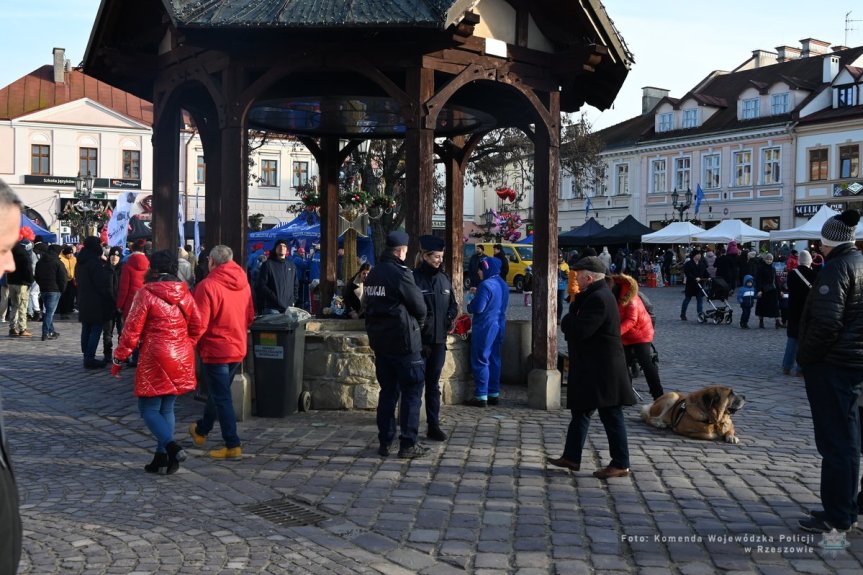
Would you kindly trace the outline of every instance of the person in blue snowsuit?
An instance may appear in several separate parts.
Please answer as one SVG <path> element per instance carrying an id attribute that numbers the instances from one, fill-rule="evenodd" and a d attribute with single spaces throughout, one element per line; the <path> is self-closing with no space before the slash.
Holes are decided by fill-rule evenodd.
<path id="1" fill-rule="evenodd" d="M 472 315 L 471 365 L 474 377 L 475 388 L 474 397 L 465 402 L 468 406 L 485 407 L 490 403 L 495 404 L 499 401 L 500 389 L 500 343 L 503 337 L 502 330 L 505 319 L 506 304 L 508 300 L 508 288 L 499 275 L 501 263 L 497 258 L 485 258 L 480 265 L 482 280 L 477 290 L 476 295 L 467 308 Z"/>

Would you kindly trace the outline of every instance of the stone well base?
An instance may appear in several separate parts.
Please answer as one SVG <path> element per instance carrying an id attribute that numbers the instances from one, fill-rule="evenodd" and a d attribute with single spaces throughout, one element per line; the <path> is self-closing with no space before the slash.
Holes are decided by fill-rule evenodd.
<path id="1" fill-rule="evenodd" d="M 374 357 L 369 344 L 362 320 L 314 320 L 306 324 L 303 388 L 312 395 L 312 409 L 375 409 L 378 402 L 379 386 L 375 376 Z M 447 355 L 440 381 L 443 404 L 460 403 L 472 392 L 473 386 L 469 357 L 470 349 L 469 342 L 450 335 L 447 344 Z"/>

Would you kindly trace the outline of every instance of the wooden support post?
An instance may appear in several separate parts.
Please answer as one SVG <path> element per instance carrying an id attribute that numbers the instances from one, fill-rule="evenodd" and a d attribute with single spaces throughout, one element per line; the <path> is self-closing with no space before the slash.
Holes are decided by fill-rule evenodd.
<path id="1" fill-rule="evenodd" d="M 413 261 L 413 256 L 418 252 L 418 236 L 431 233 L 431 227 L 434 199 L 433 185 L 434 171 L 434 130 L 424 128 L 425 103 L 434 95 L 434 74 L 432 69 L 417 68 L 409 71 L 407 77 L 407 94 L 411 101 L 415 103 L 413 116 L 406 119 L 408 125 L 405 136 L 406 162 L 406 189 L 404 197 L 404 207 L 406 212 L 405 227 L 410 237 L 409 262 Z"/>

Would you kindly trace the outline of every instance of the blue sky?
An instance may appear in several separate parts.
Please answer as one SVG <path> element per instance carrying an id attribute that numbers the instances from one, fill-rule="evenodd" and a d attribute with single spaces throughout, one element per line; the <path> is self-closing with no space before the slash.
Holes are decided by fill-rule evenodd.
<path id="1" fill-rule="evenodd" d="M 731 70 L 748 58 L 755 49 L 771 50 L 780 45 L 798 46 L 801 39 L 810 37 L 836 44 L 845 44 L 845 13 L 852 9 L 853 29 L 848 35 L 847 46 L 863 46 L 863 5 L 857 0 L 786 0 L 781 3 L 742 1 L 717 2 L 713 0 L 607 0 L 603 3 L 635 56 L 636 62 L 625 83 L 612 110 L 601 113 L 593 108 L 585 108 L 589 120 L 597 130 L 625 120 L 641 113 L 641 88 L 648 85 L 672 90 L 670 96 L 679 97 L 713 70 Z M 100 4 L 99 0 L 0 0 L 0 20 L 4 26 L 0 38 L 0 87 L 5 86 L 42 65 L 51 64 L 53 47 L 65 48 L 67 57 L 75 66 L 83 59 L 90 33 Z"/>

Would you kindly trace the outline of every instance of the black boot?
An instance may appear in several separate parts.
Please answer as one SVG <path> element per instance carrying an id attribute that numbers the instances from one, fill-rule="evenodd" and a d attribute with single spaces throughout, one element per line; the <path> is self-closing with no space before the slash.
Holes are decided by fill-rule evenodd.
<path id="1" fill-rule="evenodd" d="M 174 441 L 167 443 L 166 447 L 168 458 L 166 473 L 169 475 L 175 473 L 180 467 L 179 463 L 187 459 L 187 455 L 183 448 L 179 444 Z"/>
<path id="2" fill-rule="evenodd" d="M 149 473 L 157 473 L 164 474 L 168 464 L 168 454 L 164 453 L 156 452 L 152 461 L 152 462 L 144 466 L 145 471 Z"/>
<path id="3" fill-rule="evenodd" d="M 764 321 L 763 317 L 760 317 L 759 320 L 759 327 L 760 329 L 764 329 Z"/>
<path id="4" fill-rule="evenodd" d="M 432 425 L 430 424 L 428 428 L 427 434 L 427 438 L 436 441 L 443 441 L 447 440 L 447 436 L 445 432 L 442 431 L 438 425 Z"/>

